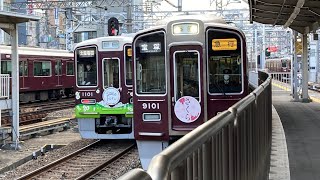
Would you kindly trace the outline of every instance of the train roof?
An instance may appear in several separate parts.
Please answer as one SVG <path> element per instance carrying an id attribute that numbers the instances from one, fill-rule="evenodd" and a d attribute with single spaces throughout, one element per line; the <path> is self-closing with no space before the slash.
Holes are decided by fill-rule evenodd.
<path id="1" fill-rule="evenodd" d="M 53 56 L 62 57 L 60 56 L 67 57 L 73 57 L 73 53 L 67 51 L 67 50 L 50 49 L 31 47 L 18 47 L 18 53 L 24 55 L 30 55 L 47 56 Z M 11 54 L 11 46 L 6 46 L 2 45 L 1 47 L 0 45 L 0 53 L 3 54 Z"/>
<path id="2" fill-rule="evenodd" d="M 236 27 L 229 24 L 222 18 L 212 14 L 197 14 L 195 15 L 178 15 L 163 19 L 163 20 L 157 22 L 155 26 L 142 30 L 141 30 L 136 34 L 141 34 L 155 30 L 160 29 L 167 29 L 168 24 L 174 22 L 179 22 L 179 20 L 201 21 L 204 23 L 205 27 L 211 26 L 223 28 L 237 31 L 241 33 L 244 38 L 245 36 L 242 30 Z"/>
<path id="3" fill-rule="evenodd" d="M 213 23 L 226 24 L 225 20 L 223 18 L 215 16 L 216 15 L 210 14 L 195 14 L 193 15 L 178 15 L 167 18 L 164 19 L 157 22 L 156 25 L 166 25 L 170 22 L 180 20 L 199 20 L 203 22 L 204 23 Z"/>
<path id="4" fill-rule="evenodd" d="M 94 45 L 98 45 L 99 51 L 107 51 L 104 49 L 102 49 L 102 42 L 105 41 L 119 41 L 119 49 L 117 50 L 122 50 L 122 49 L 125 44 L 132 43 L 134 34 L 127 34 L 129 35 L 117 36 L 110 36 L 102 37 L 86 40 L 76 44 L 74 48 L 74 50 L 79 47 Z"/>

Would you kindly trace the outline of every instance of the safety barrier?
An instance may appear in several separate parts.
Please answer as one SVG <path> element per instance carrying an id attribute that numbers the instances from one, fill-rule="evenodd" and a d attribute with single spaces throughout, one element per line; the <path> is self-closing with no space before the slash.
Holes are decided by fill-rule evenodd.
<path id="1" fill-rule="evenodd" d="M 168 179 L 173 180 L 198 179 L 209 180 L 213 179 L 218 180 L 267 180 L 269 172 L 270 164 L 272 125 L 271 109 L 272 105 L 271 94 L 271 77 L 264 73 L 259 73 L 259 80 L 264 82 L 249 95 L 225 111 L 211 119 L 183 137 L 171 145 L 153 158 L 146 173 L 141 169 L 135 169 L 127 173 L 118 179 L 123 180 L 134 179 L 153 180 L 163 180 Z M 266 77 L 265 80 L 260 78 Z"/>
<path id="2" fill-rule="evenodd" d="M 10 87 L 10 75 L 8 74 L 0 74 L 0 98 L 2 98 L 9 99 Z"/>

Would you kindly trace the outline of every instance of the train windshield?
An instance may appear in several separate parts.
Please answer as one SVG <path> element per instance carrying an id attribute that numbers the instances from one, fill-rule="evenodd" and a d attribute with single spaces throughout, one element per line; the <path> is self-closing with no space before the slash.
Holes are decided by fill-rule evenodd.
<path id="1" fill-rule="evenodd" d="M 77 49 L 76 53 L 77 63 L 77 85 L 80 86 L 96 86 L 97 84 L 97 67 L 96 58 L 97 60 L 96 54 L 96 50 L 95 46 L 90 48 Z"/>
<path id="2" fill-rule="evenodd" d="M 221 94 L 230 93 L 242 93 L 242 64 L 243 60 L 241 52 L 242 48 L 242 42 L 240 38 L 237 34 L 231 32 L 219 30 L 208 30 L 207 39 L 208 37 L 208 67 L 209 89 L 209 93 Z"/>
<path id="3" fill-rule="evenodd" d="M 135 63 L 136 67 L 135 71 L 136 75 L 136 92 L 139 94 L 166 94 L 166 84 L 165 59 L 164 32 L 157 32 L 140 37 L 136 39 L 135 46 Z"/>
<path id="4" fill-rule="evenodd" d="M 119 59 L 117 58 L 111 59 L 107 58 L 103 60 L 103 65 L 104 77 L 103 75 L 104 88 L 112 87 L 119 88 Z"/>
<path id="5" fill-rule="evenodd" d="M 125 46 L 125 81 L 126 85 L 132 85 L 132 65 L 131 67 L 132 61 L 132 51 L 131 46 Z"/>

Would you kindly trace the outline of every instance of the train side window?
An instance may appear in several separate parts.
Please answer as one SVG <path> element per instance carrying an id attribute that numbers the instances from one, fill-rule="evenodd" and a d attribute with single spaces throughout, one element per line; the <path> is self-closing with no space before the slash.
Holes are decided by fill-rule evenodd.
<path id="1" fill-rule="evenodd" d="M 243 75 L 242 64 L 243 60 L 242 53 L 242 40 L 239 35 L 230 31 L 211 29 L 207 30 L 208 54 L 208 65 L 209 93 L 215 94 L 236 93 L 241 93 L 243 90 L 242 82 L 243 84 Z"/>
<path id="2" fill-rule="evenodd" d="M 51 62 L 43 61 L 38 61 L 34 62 L 34 76 L 51 76 Z"/>
<path id="3" fill-rule="evenodd" d="M 66 74 L 69 75 L 74 75 L 74 63 L 72 62 L 66 62 Z"/>
<path id="4" fill-rule="evenodd" d="M 11 77 L 11 72 L 12 74 L 11 69 L 11 61 L 1 61 L 1 74 L 10 74 Z"/>
<path id="5" fill-rule="evenodd" d="M 19 64 L 19 75 L 22 76 L 28 76 L 28 65 L 27 61 L 20 61 Z"/>

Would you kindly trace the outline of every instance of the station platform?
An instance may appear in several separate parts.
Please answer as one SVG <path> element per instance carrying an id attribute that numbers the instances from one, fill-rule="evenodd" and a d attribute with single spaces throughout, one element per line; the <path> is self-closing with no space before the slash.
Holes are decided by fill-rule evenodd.
<path id="1" fill-rule="evenodd" d="M 289 87 L 281 85 L 282 84 L 273 83 L 272 90 L 272 98 L 273 104 L 281 120 L 285 132 L 288 154 L 289 159 L 290 179 L 293 180 L 300 180 L 304 179 L 309 180 L 320 180 L 320 173 L 319 169 L 320 165 L 320 115 L 320 93 L 309 90 L 309 95 L 312 102 L 308 103 L 294 102 L 290 94 L 291 92 Z"/>

